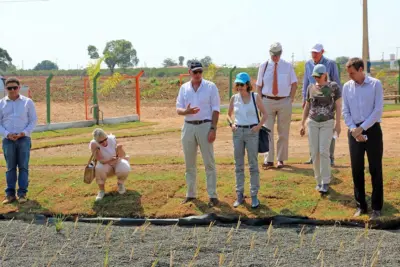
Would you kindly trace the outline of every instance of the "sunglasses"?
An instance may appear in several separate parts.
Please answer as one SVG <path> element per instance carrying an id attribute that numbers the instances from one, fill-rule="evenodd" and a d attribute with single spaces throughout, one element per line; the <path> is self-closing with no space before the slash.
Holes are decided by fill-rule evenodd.
<path id="1" fill-rule="evenodd" d="M 315 79 L 319 79 L 323 76 L 314 76 Z"/>
<path id="2" fill-rule="evenodd" d="M 105 139 L 99 142 L 99 144 L 102 144 L 108 140 L 108 138 L 105 138 Z"/>
<path id="3" fill-rule="evenodd" d="M 11 87 L 7 87 L 7 90 L 11 91 L 14 90 L 18 90 L 19 87 L 17 86 L 9 86 Z"/>
<path id="4" fill-rule="evenodd" d="M 243 83 L 236 83 L 237 88 L 238 87 L 242 87 L 246 85 Z"/>
<path id="5" fill-rule="evenodd" d="M 194 73 L 192 74 L 196 74 L 194 75 L 198 74 L 202 74 L 203 72 L 203 70 L 196 70 L 192 72 Z"/>

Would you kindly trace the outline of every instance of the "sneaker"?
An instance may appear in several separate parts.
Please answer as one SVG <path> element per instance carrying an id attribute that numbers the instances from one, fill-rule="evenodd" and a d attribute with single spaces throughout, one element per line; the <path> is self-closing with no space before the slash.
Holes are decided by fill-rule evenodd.
<path id="1" fill-rule="evenodd" d="M 233 207 L 236 208 L 244 203 L 244 198 L 243 193 L 239 192 L 237 192 L 237 200 L 234 202 Z"/>
<path id="2" fill-rule="evenodd" d="M 103 199 L 105 195 L 105 192 L 103 191 L 99 191 L 97 196 L 96 197 L 95 201 L 99 201 Z"/>
<path id="3" fill-rule="evenodd" d="M 124 185 L 125 184 L 118 184 L 118 191 L 120 195 L 121 193 L 121 195 L 125 193 L 126 193 L 126 189 Z"/>
<path id="4" fill-rule="evenodd" d="M 210 198 L 209 200 L 208 207 L 213 208 L 211 207 L 215 207 L 219 204 L 219 200 L 216 198 Z"/>
<path id="5" fill-rule="evenodd" d="M 254 209 L 258 208 L 260 204 L 259 200 L 258 200 L 257 196 L 253 196 L 251 197 L 252 201 L 251 208 Z"/>
<path id="6" fill-rule="evenodd" d="M 323 185 L 318 184 L 315 188 L 315 190 L 320 191 L 322 186 Z"/>
<path id="7" fill-rule="evenodd" d="M 27 202 L 28 201 L 26 197 L 27 196 L 20 196 L 18 199 L 19 204 L 23 204 Z"/>
<path id="8" fill-rule="evenodd" d="M 329 185 L 327 184 L 323 184 L 320 188 L 319 192 L 322 193 L 328 193 L 329 187 Z"/>
<path id="9" fill-rule="evenodd" d="M 308 161 L 304 162 L 304 164 L 309 164 L 307 165 L 313 164 L 312 158 L 311 157 Z"/>
<path id="10" fill-rule="evenodd" d="M 12 202 L 16 201 L 16 197 L 14 196 L 6 196 L 2 203 L 4 205 L 14 203 Z"/>

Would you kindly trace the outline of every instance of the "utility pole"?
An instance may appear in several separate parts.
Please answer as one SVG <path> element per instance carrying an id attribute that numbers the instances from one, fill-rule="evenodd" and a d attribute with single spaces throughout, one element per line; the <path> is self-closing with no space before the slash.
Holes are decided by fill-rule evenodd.
<path id="1" fill-rule="evenodd" d="M 294 53 L 292 53 L 292 65 L 294 65 Z"/>
<path id="2" fill-rule="evenodd" d="M 369 69 L 368 68 L 368 63 L 370 59 L 369 48 L 369 42 L 368 23 L 368 11 L 367 0 L 363 0 L 363 43 L 362 58 L 364 62 L 364 65 L 368 73 Z"/>
<path id="3" fill-rule="evenodd" d="M 398 54 L 398 50 L 400 47 L 396 47 L 396 59 L 399 60 Z"/>

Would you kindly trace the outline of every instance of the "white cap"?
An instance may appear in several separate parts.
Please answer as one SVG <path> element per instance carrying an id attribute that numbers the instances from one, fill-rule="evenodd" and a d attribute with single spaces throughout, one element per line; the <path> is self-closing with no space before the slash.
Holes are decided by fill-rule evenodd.
<path id="1" fill-rule="evenodd" d="M 273 55 L 280 54 L 282 51 L 282 45 L 278 42 L 273 43 L 270 47 L 270 51 L 269 49 L 271 55 Z"/>
<path id="2" fill-rule="evenodd" d="M 323 49 L 324 51 L 323 45 L 321 44 L 316 44 L 312 47 L 311 52 L 315 52 L 320 53 Z"/>

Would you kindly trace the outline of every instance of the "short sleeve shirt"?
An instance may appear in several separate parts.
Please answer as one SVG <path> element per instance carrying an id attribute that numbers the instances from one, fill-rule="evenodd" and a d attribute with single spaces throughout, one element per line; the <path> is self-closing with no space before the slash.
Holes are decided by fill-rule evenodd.
<path id="1" fill-rule="evenodd" d="M 89 145 L 89 149 L 90 149 L 92 144 L 94 143 L 100 150 L 100 152 L 102 156 L 105 161 L 110 160 L 114 157 L 116 156 L 116 151 L 117 141 L 115 136 L 113 135 L 108 135 L 107 138 L 107 146 L 105 147 L 99 144 L 94 140 L 91 141 Z"/>
<path id="2" fill-rule="evenodd" d="M 340 88 L 336 82 L 329 82 L 329 83 L 321 87 L 315 84 L 309 84 L 307 91 L 307 100 L 310 104 L 309 118 L 317 122 L 322 122 L 330 120 L 335 118 L 335 101 L 341 98 L 341 92 Z"/>

